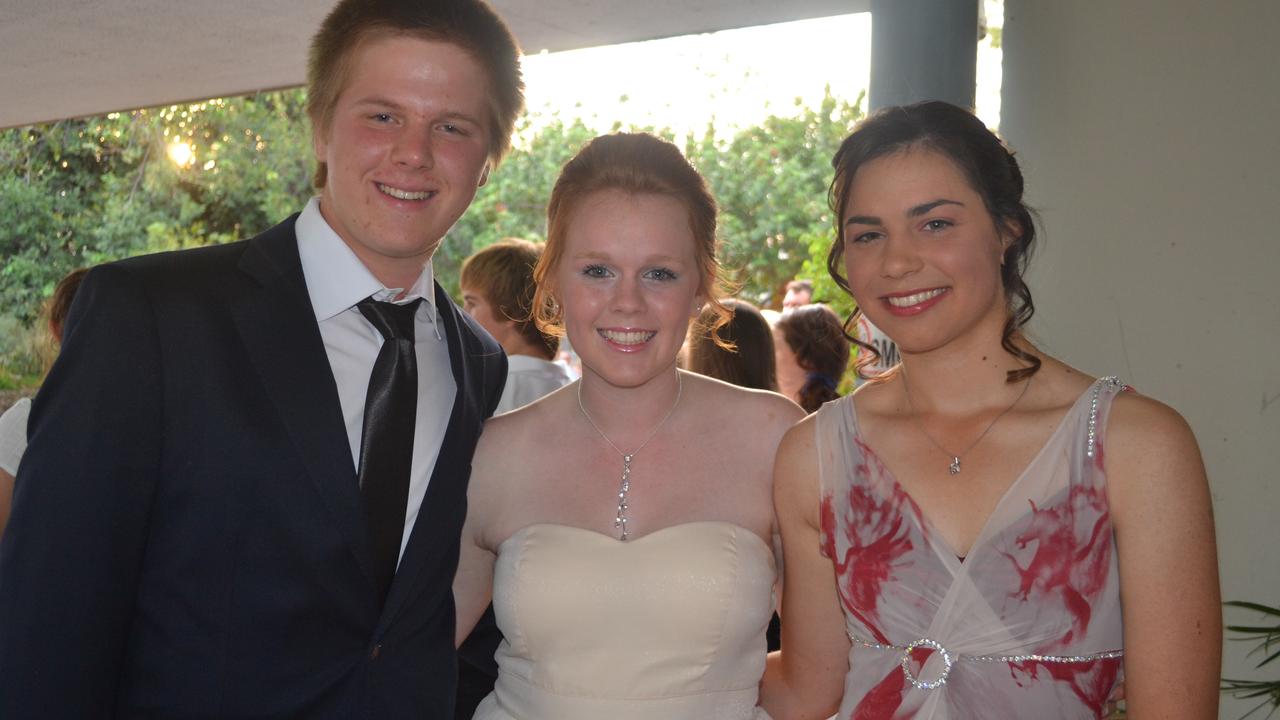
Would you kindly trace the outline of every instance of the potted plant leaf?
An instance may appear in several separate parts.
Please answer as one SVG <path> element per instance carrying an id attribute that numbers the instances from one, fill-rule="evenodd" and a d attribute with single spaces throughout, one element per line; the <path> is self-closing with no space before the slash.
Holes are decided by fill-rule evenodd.
<path id="1" fill-rule="evenodd" d="M 1228 607 L 1254 611 L 1264 616 L 1257 625 L 1226 625 L 1227 632 L 1236 634 L 1235 640 L 1255 642 L 1256 646 L 1248 652 L 1249 656 L 1261 655 L 1262 659 L 1257 663 L 1256 668 L 1263 668 L 1280 658 L 1280 608 L 1249 602 L 1231 601 L 1223 604 Z M 1246 713 L 1242 719 L 1270 706 L 1270 710 L 1265 717 L 1270 718 L 1280 709 L 1280 678 L 1265 680 L 1242 680 L 1222 678 L 1221 691 L 1241 699 L 1263 698 L 1261 702 Z"/>

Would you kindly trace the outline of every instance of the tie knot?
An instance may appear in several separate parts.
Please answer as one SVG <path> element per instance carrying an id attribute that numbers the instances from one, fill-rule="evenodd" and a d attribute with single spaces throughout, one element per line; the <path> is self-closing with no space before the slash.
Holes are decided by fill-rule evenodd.
<path id="1" fill-rule="evenodd" d="M 414 319 L 418 305 L 423 301 L 419 298 L 404 304 L 376 301 L 371 297 L 358 302 L 357 307 L 362 315 L 372 323 L 386 341 L 397 339 L 414 340 Z"/>

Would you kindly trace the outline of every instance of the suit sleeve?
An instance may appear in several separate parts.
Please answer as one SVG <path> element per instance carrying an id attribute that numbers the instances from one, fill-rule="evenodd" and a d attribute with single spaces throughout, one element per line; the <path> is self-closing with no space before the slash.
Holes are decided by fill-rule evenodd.
<path id="1" fill-rule="evenodd" d="M 487 419 L 493 415 L 502 397 L 508 375 L 508 362 L 506 353 L 499 351 L 490 362 L 485 363 L 490 376 L 486 386 L 488 394 L 486 398 L 484 417 Z"/>
<path id="2" fill-rule="evenodd" d="M 11 520 L 0 545 L 0 717 L 9 720 L 42 717 L 108 718 L 114 710 L 140 576 L 153 495 L 159 474 L 162 421 L 160 351 L 154 314 L 142 286 L 127 268 L 110 265 L 96 268 L 85 279 L 68 318 L 62 352 L 33 405 L 29 428 L 29 445 L 17 477 Z"/>

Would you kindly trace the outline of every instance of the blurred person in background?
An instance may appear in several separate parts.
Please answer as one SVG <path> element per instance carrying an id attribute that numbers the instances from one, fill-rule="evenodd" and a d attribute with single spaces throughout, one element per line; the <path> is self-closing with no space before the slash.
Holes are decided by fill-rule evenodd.
<path id="1" fill-rule="evenodd" d="M 813 283 L 808 280 L 796 279 L 787 283 L 784 297 L 782 303 L 784 314 L 812 302 L 813 292 Z"/>
<path id="2" fill-rule="evenodd" d="M 524 240 L 509 238 L 474 253 L 462 264 L 460 282 L 465 310 L 500 343 L 508 357 L 507 381 L 495 414 L 501 414 L 534 401 L 573 380 L 565 366 L 555 361 L 559 348 L 559 337 L 541 332 L 531 319 L 531 304 L 535 288 L 533 269 L 541 254 L 541 246 Z"/>
<path id="3" fill-rule="evenodd" d="M 732 343 L 732 349 L 718 344 L 703 332 L 692 332 L 686 348 L 686 369 L 742 387 L 778 392 L 776 361 L 771 327 L 758 308 L 744 300 L 728 299 L 722 303 L 732 313 L 728 323 L 721 328 L 720 335 L 726 343 Z M 698 323 L 698 327 L 706 327 L 714 319 L 714 310 L 704 309 Z"/>
<path id="4" fill-rule="evenodd" d="M 779 391 L 796 402 L 807 412 L 813 413 L 824 403 L 839 397 L 837 388 L 850 359 L 850 342 L 843 332 L 841 320 L 828 306 L 815 304 L 800 307 L 784 314 L 773 327 Z"/>
<path id="5" fill-rule="evenodd" d="M 31 402 L 29 398 L 21 398 L 0 416 L 0 538 L 7 524 L 18 466 L 26 448 L 27 432 L 27 423 Z M 87 269 L 81 268 L 72 271 L 58 283 L 46 306 L 45 314 L 52 352 L 46 364 L 46 372 L 61 344 L 64 324 L 73 300 Z"/>

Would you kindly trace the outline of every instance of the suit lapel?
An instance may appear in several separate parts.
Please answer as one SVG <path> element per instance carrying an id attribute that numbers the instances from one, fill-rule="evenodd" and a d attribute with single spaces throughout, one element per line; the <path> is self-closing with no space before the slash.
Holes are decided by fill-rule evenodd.
<path id="1" fill-rule="evenodd" d="M 303 277 L 292 219 L 251 240 L 239 267 L 257 282 L 231 299 L 232 312 L 247 352 L 280 416 L 306 470 L 353 553 L 356 562 L 372 584 L 369 547 L 363 522 L 361 502 L 336 386 Z"/>
<path id="2" fill-rule="evenodd" d="M 457 540 L 440 535 L 460 529 L 459 513 L 465 513 L 465 482 L 470 470 L 470 455 L 483 418 L 478 385 L 484 378 L 476 364 L 482 350 L 458 316 L 459 311 L 437 282 L 436 302 L 448 346 L 452 375 L 455 382 L 456 392 L 448 424 L 426 493 L 390 591 L 380 624 L 385 628 L 398 616 L 408 598 L 412 597 L 421 585 L 425 568 L 439 566 L 439 554 L 453 551 Z"/>

